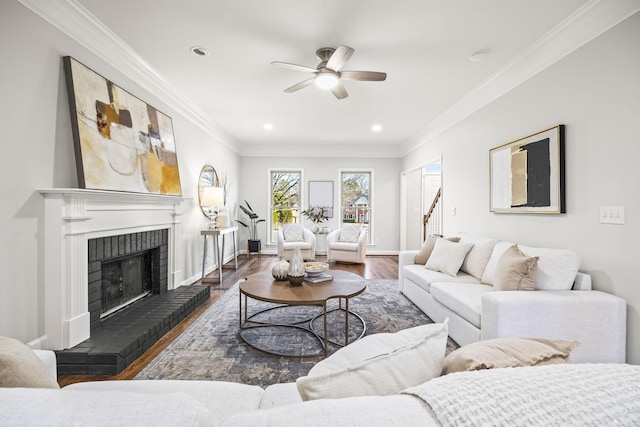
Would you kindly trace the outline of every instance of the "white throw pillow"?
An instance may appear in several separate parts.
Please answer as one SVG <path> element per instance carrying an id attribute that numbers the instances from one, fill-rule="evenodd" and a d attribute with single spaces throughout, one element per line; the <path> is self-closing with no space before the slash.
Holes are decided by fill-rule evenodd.
<path id="1" fill-rule="evenodd" d="M 372 395 L 389 395 L 398 393 L 405 388 L 420 384 L 440 375 L 442 370 L 448 334 L 448 318 L 442 324 L 429 324 L 411 328 L 395 333 L 383 333 L 367 336 L 339 350 L 331 356 L 315 365 L 307 375 L 297 379 L 296 385 L 303 400 L 307 400 Z"/>
<path id="2" fill-rule="evenodd" d="M 339 241 L 345 242 L 356 243 L 358 240 L 359 235 L 362 225 L 360 224 L 343 224 L 340 233 Z"/>
<path id="3" fill-rule="evenodd" d="M 469 243 L 453 242 L 446 239 L 438 239 L 435 244 L 433 251 L 426 263 L 425 267 L 431 270 L 438 271 L 455 277 L 457 274 L 463 262 L 465 257 L 473 245 Z"/>
<path id="4" fill-rule="evenodd" d="M 474 236 L 468 233 L 463 232 L 458 234 L 461 243 L 468 243 L 473 244 L 473 246 L 466 256 L 460 268 L 460 270 L 467 273 L 480 280 L 490 258 L 494 247 L 498 242 L 496 239 Z"/>
<path id="5" fill-rule="evenodd" d="M 301 224 L 283 224 L 283 230 L 284 240 L 290 242 L 299 242 L 304 241 L 304 235 L 303 228 Z"/>
<path id="6" fill-rule="evenodd" d="M 519 249 L 527 256 L 532 257 L 538 257 L 538 268 L 536 284 L 536 289 L 541 290 L 569 290 L 572 288 L 575 278 L 580 266 L 580 256 L 572 250 L 564 249 L 536 248 L 522 245 L 518 245 Z"/>

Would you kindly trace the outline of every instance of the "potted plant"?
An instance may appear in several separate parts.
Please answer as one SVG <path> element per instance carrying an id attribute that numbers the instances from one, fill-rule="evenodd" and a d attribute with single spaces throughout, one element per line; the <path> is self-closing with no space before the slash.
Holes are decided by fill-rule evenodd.
<path id="1" fill-rule="evenodd" d="M 318 232 L 319 226 L 317 225 L 329 219 L 325 214 L 325 208 L 314 206 L 302 211 L 301 214 L 314 223 L 313 230 L 314 232 Z"/>
<path id="2" fill-rule="evenodd" d="M 258 237 L 257 232 L 257 224 L 261 222 L 265 222 L 265 219 L 259 219 L 259 216 L 253 210 L 247 201 L 245 200 L 246 207 L 242 205 L 238 206 L 249 219 L 249 224 L 239 220 L 235 221 L 247 228 L 249 232 L 248 247 L 248 252 L 251 253 L 260 252 L 261 248 L 261 241 Z"/>

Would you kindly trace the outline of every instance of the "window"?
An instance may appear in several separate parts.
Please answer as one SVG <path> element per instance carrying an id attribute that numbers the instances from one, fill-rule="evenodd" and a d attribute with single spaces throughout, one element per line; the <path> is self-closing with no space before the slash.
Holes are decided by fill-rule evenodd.
<path id="1" fill-rule="evenodd" d="M 373 232 L 372 227 L 371 190 L 373 178 L 373 172 L 369 170 L 363 171 L 345 170 L 341 172 L 340 180 L 341 190 L 341 223 L 361 223 L 363 228 L 367 229 L 367 243 L 369 244 L 373 241 L 372 236 Z"/>
<path id="2" fill-rule="evenodd" d="M 302 174 L 302 170 L 270 170 L 270 221 L 269 228 L 268 243 L 277 243 L 277 231 L 283 224 L 300 222 L 301 190 Z"/>

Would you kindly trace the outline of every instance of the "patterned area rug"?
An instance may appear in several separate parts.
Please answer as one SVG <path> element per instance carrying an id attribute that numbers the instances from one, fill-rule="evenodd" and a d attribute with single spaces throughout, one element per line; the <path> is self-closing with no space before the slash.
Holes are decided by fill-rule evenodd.
<path id="1" fill-rule="evenodd" d="M 264 387 L 276 383 L 292 382 L 300 376 L 306 375 L 312 366 L 325 357 L 274 356 L 252 348 L 239 335 L 239 292 L 237 283 L 225 293 L 137 375 L 134 379 L 163 379 L 216 380 L 238 382 Z M 351 299 L 349 308 L 366 321 L 366 335 L 384 332 L 394 332 L 407 328 L 432 322 L 426 315 L 399 292 L 396 280 L 367 280 L 367 288 L 363 294 Z M 270 327 L 245 330 L 242 334 L 246 340 L 259 347 L 286 354 L 317 353 L 322 350 L 319 340 L 311 333 L 295 328 Z M 319 311 L 319 307 L 289 307 L 281 309 L 272 310 L 257 316 L 255 320 L 286 323 L 308 319 Z M 328 315 L 329 339 L 343 343 L 345 331 L 344 312 L 334 311 Z M 349 336 L 351 341 L 362 333 L 362 324 L 351 314 L 349 320 Z M 248 311 L 250 315 L 273 305 L 249 300 Z M 313 322 L 314 329 L 322 335 L 323 325 L 321 319 Z M 331 354 L 341 347 L 329 343 L 327 354 Z M 447 353 L 458 347 L 453 341 L 448 340 Z"/>

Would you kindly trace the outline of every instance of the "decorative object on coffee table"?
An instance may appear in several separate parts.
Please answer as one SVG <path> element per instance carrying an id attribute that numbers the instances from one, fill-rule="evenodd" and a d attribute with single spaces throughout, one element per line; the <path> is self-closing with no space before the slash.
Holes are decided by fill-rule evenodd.
<path id="1" fill-rule="evenodd" d="M 310 277 L 318 276 L 328 270 L 329 264 L 321 262 L 308 262 L 304 264 L 304 268 L 307 276 Z"/>
<path id="2" fill-rule="evenodd" d="M 289 267 L 289 263 L 281 255 L 279 261 L 273 265 L 272 270 L 272 274 L 275 279 L 280 281 L 287 280 L 288 273 Z"/>
<path id="3" fill-rule="evenodd" d="M 304 276 L 305 272 L 304 262 L 300 248 L 294 248 L 293 254 L 289 263 L 289 267 L 287 277 L 291 285 L 297 286 L 301 285 L 304 280 Z"/>

